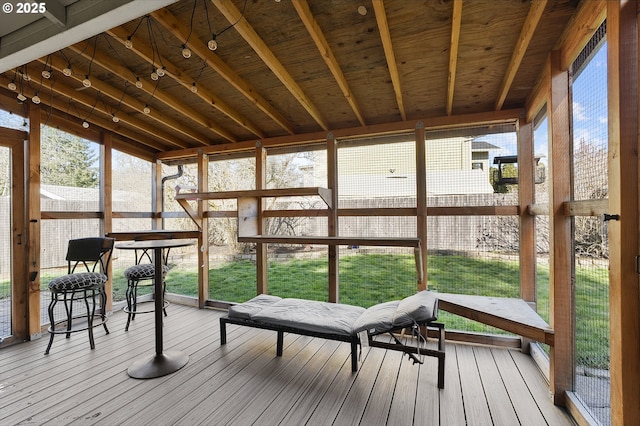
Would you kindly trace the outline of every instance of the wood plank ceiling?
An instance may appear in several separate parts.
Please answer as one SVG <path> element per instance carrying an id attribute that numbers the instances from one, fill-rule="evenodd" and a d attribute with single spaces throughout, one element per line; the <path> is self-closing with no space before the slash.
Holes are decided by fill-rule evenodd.
<path id="1" fill-rule="evenodd" d="M 108 129 L 118 135 L 118 149 L 149 156 L 165 151 L 293 135 L 398 122 L 418 119 L 523 108 L 542 71 L 549 51 L 560 42 L 580 2 L 573 0 L 500 1 L 486 0 L 281 0 L 182 0 L 0 75 L 3 94 L 13 90 L 12 99 L 24 94 L 26 103 L 41 100 L 44 118 L 82 131 L 81 123 Z M 207 45 L 214 37 L 218 49 L 210 50 Z"/>

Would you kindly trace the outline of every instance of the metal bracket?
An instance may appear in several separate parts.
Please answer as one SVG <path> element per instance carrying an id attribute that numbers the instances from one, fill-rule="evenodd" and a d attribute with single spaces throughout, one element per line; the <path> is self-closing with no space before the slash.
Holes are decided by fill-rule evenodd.
<path id="1" fill-rule="evenodd" d="M 612 220 L 616 220 L 616 221 L 620 220 L 620 215 L 616 214 L 611 215 L 605 213 L 603 216 L 603 220 L 606 222 Z"/>

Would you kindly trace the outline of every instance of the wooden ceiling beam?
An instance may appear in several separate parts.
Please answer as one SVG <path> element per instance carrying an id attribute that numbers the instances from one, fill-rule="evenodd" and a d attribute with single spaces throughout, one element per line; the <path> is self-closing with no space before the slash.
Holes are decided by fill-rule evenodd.
<path id="1" fill-rule="evenodd" d="M 323 59 L 331 72 L 342 92 L 362 126 L 366 125 L 363 115 L 343 73 L 319 25 L 315 19 L 306 0 L 293 0 L 292 3 L 299 16 L 316 45 Z"/>
<path id="2" fill-rule="evenodd" d="M 102 81 L 94 78 L 91 87 L 109 97 L 118 103 L 125 105 L 135 110 L 142 112 L 145 106 L 141 101 L 125 93 L 124 94 L 122 89 L 117 89 Z M 190 127 L 154 110 L 146 115 L 160 124 L 168 127 L 203 145 L 208 145 L 208 139 L 194 130 Z M 40 58 L 39 61 L 43 63 L 47 63 L 62 75 L 62 71 L 68 64 L 61 58 L 57 56 L 51 56 L 47 58 Z M 77 81 L 81 82 L 84 76 L 88 74 L 87 70 L 82 68 L 77 64 L 73 64 L 74 73 L 69 77 Z M 116 116 L 119 120 L 125 114 L 120 114 Z M 112 109 L 116 112 L 117 106 Z"/>
<path id="3" fill-rule="evenodd" d="M 303 107 L 323 130 L 328 130 L 329 126 L 319 110 L 302 90 L 299 85 L 256 32 L 230 0 L 211 0 L 230 23 L 235 23 L 233 28 L 237 31 L 259 56 L 267 66 Z"/>
<path id="4" fill-rule="evenodd" d="M 523 109 L 504 109 L 499 111 L 491 111 L 487 112 L 436 117 L 372 125 L 361 127 L 334 129 L 331 132 L 335 138 L 339 140 L 364 138 L 369 137 L 378 137 L 384 135 L 405 134 L 415 129 L 419 122 L 424 126 L 427 133 L 438 130 L 454 129 L 462 127 L 467 127 L 481 126 L 487 129 L 487 134 L 492 133 L 491 127 L 517 122 L 523 113 Z M 199 152 L 209 155 L 220 154 L 232 154 L 245 151 L 255 150 L 256 141 L 248 141 L 235 144 L 223 144 L 201 148 L 192 148 L 183 150 L 159 153 L 157 159 L 168 160 L 195 158 Z M 267 149 L 317 144 L 322 145 L 326 144 L 327 132 L 318 132 L 283 136 L 269 138 L 259 141 L 260 145 Z"/>
<path id="5" fill-rule="evenodd" d="M 174 97 L 166 92 L 155 88 L 156 85 L 141 79 L 143 85 L 141 89 L 143 91 L 178 113 L 206 127 L 223 138 L 231 142 L 236 142 L 235 136 L 217 124 L 210 121 L 194 109 L 186 107 L 183 101 Z M 105 69 L 134 85 L 136 82 L 136 77 L 130 69 L 116 61 L 101 51 L 93 52 L 93 49 L 89 48 L 86 41 L 76 44 L 68 47 L 73 51 Z M 207 143 L 202 144 L 207 146 Z"/>
<path id="6" fill-rule="evenodd" d="M 133 45 L 130 50 L 149 63 L 154 64 L 160 63 L 164 68 L 168 75 L 188 90 L 190 95 L 197 96 L 213 107 L 233 120 L 238 124 L 260 138 L 264 137 L 264 132 L 257 126 L 230 106 L 224 101 L 202 85 L 197 85 L 197 92 L 193 94 L 191 89 L 196 82 L 188 76 L 174 64 L 170 62 L 167 58 L 160 55 L 156 52 L 145 42 L 139 41 L 135 38 L 131 37 Z M 130 36 L 127 31 L 120 27 L 117 27 L 105 32 L 119 42 L 123 44 Z M 208 120 L 204 119 L 199 123 L 207 126 Z"/>
<path id="7" fill-rule="evenodd" d="M 401 83 L 390 34 L 390 32 L 383 0 L 372 0 L 374 10 L 378 27 L 380 34 L 387 63 L 395 94 L 397 104 L 403 121 L 407 121 L 406 111 L 404 106 Z"/>
<path id="8" fill-rule="evenodd" d="M 495 106 L 496 110 L 501 110 L 523 58 L 526 53 L 545 8 L 547 4 L 547 0 L 538 0 L 532 2 L 517 42 L 513 52 L 503 80 L 501 84 Z"/>
<path id="9" fill-rule="evenodd" d="M 108 132 L 112 134 L 114 148 L 125 153 L 150 161 L 154 158 L 157 153 L 161 151 L 158 147 L 152 149 L 147 145 L 127 137 L 119 130 L 123 129 L 108 120 L 99 119 L 95 126 L 92 126 L 88 129 L 83 128 L 76 118 L 55 108 L 52 108 L 49 116 L 46 117 L 47 124 L 61 128 L 65 131 L 95 142 L 100 144 L 100 134 L 103 132 Z M 133 132 L 128 132 L 133 135 L 142 136 Z M 104 126 L 110 126 L 110 129 Z"/>
<path id="10" fill-rule="evenodd" d="M 448 75 L 447 102 L 446 107 L 446 116 L 452 116 L 453 101 L 455 88 L 455 81 L 457 69 L 457 61 L 459 46 L 459 41 L 461 25 L 463 0 L 454 0 L 453 4 L 452 21 L 452 26 L 450 46 L 450 51 Z"/>
<path id="11" fill-rule="evenodd" d="M 175 149 L 176 144 L 164 144 L 155 139 L 131 130 L 123 125 L 123 120 L 119 123 L 114 123 L 110 118 L 104 119 L 92 114 L 87 121 L 98 126 L 128 138 L 140 144 L 151 148 L 156 152 L 171 149 Z M 52 96 L 44 96 L 41 89 L 50 89 L 44 85 L 39 91 L 42 104 L 50 106 L 53 111 L 68 111 L 70 108 L 70 104 Z M 23 88 L 23 94 L 31 99 L 35 94 L 35 89 L 27 86 Z M 0 78 L 0 85 L 6 85 L 10 80 L 4 74 Z M 80 126 L 84 130 L 79 121 L 80 117 L 76 117 L 74 125 Z M 89 115 L 91 110 L 82 112 Z M 68 124 L 74 121 L 68 118 Z M 60 82 L 56 82 L 55 86 L 59 86 Z M 46 108 L 42 110 L 47 113 Z M 77 93 L 74 89 L 69 89 Z M 66 125 L 63 130 L 67 129 Z"/>
<path id="12" fill-rule="evenodd" d="M 42 95 L 42 89 L 47 89 L 79 103 L 90 109 L 94 113 L 85 120 L 92 123 L 99 117 L 93 115 L 99 113 L 105 115 L 113 124 L 111 112 L 106 109 L 104 103 L 98 102 L 97 95 L 88 94 L 83 91 L 79 91 L 65 84 L 61 80 L 57 80 L 49 86 L 42 86 L 38 92 Z M 120 122 L 126 123 L 153 137 L 166 142 L 168 147 L 179 148 L 185 148 L 189 146 L 182 142 L 176 141 L 175 136 L 159 130 L 156 126 L 134 117 L 133 115 L 128 114 L 121 117 Z M 47 96 L 39 96 L 42 101 L 46 101 Z M 69 104 L 66 107 L 62 106 L 62 110 L 68 110 Z"/>
<path id="13" fill-rule="evenodd" d="M 555 47 L 561 51 L 560 67 L 564 70 L 568 69 L 578 56 L 588 41 L 606 18 L 607 10 L 607 0 L 590 0 L 581 2 L 576 12 L 572 17 L 570 21 Z"/>
<path id="14" fill-rule="evenodd" d="M 178 19 L 165 8 L 151 13 L 152 18 L 164 27 L 184 44 L 184 43 L 211 68 L 230 84 L 259 109 L 290 134 L 295 134 L 293 127 L 289 121 L 268 102 L 265 98 L 260 95 L 256 89 L 233 70 L 214 53 L 209 50 L 200 40 L 190 38 L 187 43 L 188 34 L 186 30 L 187 26 L 179 22 Z"/>
<path id="15" fill-rule="evenodd" d="M 19 140 L 24 140 L 28 139 L 28 133 L 22 130 L 12 129 L 10 128 L 0 127 L 0 139 Z"/>

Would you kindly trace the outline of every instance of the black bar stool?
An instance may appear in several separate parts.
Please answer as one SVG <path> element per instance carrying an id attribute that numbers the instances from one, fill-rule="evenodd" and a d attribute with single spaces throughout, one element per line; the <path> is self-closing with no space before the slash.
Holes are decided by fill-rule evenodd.
<path id="1" fill-rule="evenodd" d="M 124 275 L 127 280 L 127 285 L 126 296 L 127 306 L 123 309 L 128 315 L 125 331 L 128 331 L 130 322 L 135 319 L 136 313 L 149 313 L 154 312 L 153 308 L 144 310 L 138 310 L 137 301 L 139 287 L 154 287 L 155 268 L 151 256 L 148 249 L 135 250 L 135 265 L 128 268 L 124 271 Z M 169 249 L 163 256 L 162 276 L 163 280 L 162 284 L 163 296 L 166 291 L 165 278 L 169 269 L 167 262 L 169 254 Z M 170 303 L 164 299 L 163 309 L 164 315 L 167 316 L 166 308 Z M 142 263 L 146 257 L 149 263 Z"/>
<path id="2" fill-rule="evenodd" d="M 106 308 L 106 298 L 105 285 L 108 280 L 108 266 L 110 261 L 115 239 L 98 237 L 69 240 L 66 259 L 68 264 L 68 274 L 51 280 L 48 286 L 51 292 L 51 301 L 48 308 L 50 323 L 49 329 L 50 339 L 45 354 L 49 353 L 55 334 L 65 334 L 68 339 L 71 333 L 80 331 L 88 330 L 89 340 L 91 349 L 95 348 L 93 332 L 93 328 L 102 325 L 108 335 Z M 66 314 L 64 318 L 54 319 L 54 310 L 58 302 L 63 302 Z M 78 302 L 83 303 L 86 309 L 84 314 L 74 316 L 74 305 Z M 99 310 L 100 322 L 94 323 L 97 308 Z M 63 323 L 67 324 L 63 329 L 56 329 L 56 326 Z M 82 318 L 86 319 L 86 323 L 78 324 Z"/>

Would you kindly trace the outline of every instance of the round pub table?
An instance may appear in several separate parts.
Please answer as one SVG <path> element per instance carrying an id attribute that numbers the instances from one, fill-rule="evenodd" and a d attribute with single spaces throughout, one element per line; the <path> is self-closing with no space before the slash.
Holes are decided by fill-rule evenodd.
<path id="1" fill-rule="evenodd" d="M 150 239 L 146 240 L 141 238 L 141 240 L 116 244 L 117 249 L 142 249 L 153 250 L 154 254 L 155 275 L 154 280 L 155 348 L 155 354 L 135 361 L 127 370 L 130 377 L 141 379 L 147 379 L 159 377 L 170 374 L 178 370 L 188 363 L 189 358 L 186 353 L 174 350 L 164 351 L 163 344 L 163 317 L 164 295 L 162 289 L 162 278 L 163 253 L 164 249 L 194 245 L 194 241 L 183 239 Z M 158 237 L 154 232 L 153 236 Z"/>

